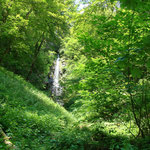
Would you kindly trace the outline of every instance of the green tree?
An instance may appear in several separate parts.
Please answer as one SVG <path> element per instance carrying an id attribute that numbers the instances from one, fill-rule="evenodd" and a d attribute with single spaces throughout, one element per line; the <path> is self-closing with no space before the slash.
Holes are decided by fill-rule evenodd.
<path id="1" fill-rule="evenodd" d="M 73 103 L 72 107 L 76 111 L 76 107 L 78 106 L 80 112 L 84 112 L 85 115 L 89 114 L 87 118 L 93 121 L 96 117 L 96 121 L 100 117 L 106 119 L 115 118 L 116 115 L 127 120 L 134 120 L 139 130 L 139 135 L 143 136 L 143 137 L 149 134 L 149 106 L 150 108 L 148 89 L 149 91 L 149 71 L 148 67 L 149 61 L 149 51 L 148 53 L 149 46 L 148 42 L 149 36 L 149 27 L 148 22 L 149 18 L 148 11 L 149 2 L 147 0 L 141 7 L 139 3 L 137 3 L 136 7 L 123 7 L 119 8 L 116 2 L 113 3 L 108 1 L 97 1 L 95 0 L 86 8 L 80 14 L 76 15 L 76 20 L 68 38 L 72 40 L 65 39 L 64 44 L 65 55 L 68 60 L 68 64 L 65 78 L 66 90 L 65 88 L 66 97 L 66 101 L 69 100 L 71 105 Z M 76 46 L 74 43 L 76 40 Z M 78 53 L 81 56 L 77 56 Z"/>
<path id="2" fill-rule="evenodd" d="M 41 81 L 45 77 L 48 72 L 48 68 L 52 65 L 55 57 L 53 52 L 57 52 L 60 46 L 60 42 L 61 40 L 67 32 L 68 27 L 65 15 L 68 8 L 67 3 L 68 5 L 69 1 L 55 0 L 56 1 L 36 0 L 25 0 L 21 1 L 17 0 L 16 1 L 6 0 L 7 1 L 2 0 L 0 3 L 0 33 L 1 31 L 0 40 L 0 64 L 10 70 L 20 75 L 34 83 L 38 83 L 37 79 L 40 78 L 39 81 Z M 71 6 L 71 0 L 70 3 Z"/>

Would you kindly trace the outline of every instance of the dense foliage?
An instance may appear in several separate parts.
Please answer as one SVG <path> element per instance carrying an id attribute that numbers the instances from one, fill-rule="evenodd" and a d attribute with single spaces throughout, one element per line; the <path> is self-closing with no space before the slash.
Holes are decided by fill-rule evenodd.
<path id="1" fill-rule="evenodd" d="M 0 98 L 0 133 L 2 129 L 11 139 L 10 139 L 18 149 L 29 149 L 78 150 L 121 149 L 124 150 L 148 150 L 150 141 L 150 41 L 150 4 L 149 0 L 80 0 L 80 4 L 72 0 L 12 0 L 0 0 L 0 67 Z M 53 70 L 54 60 L 59 53 L 62 61 L 61 66 L 62 68 L 60 81 L 63 88 L 62 95 L 58 97 L 64 100 L 64 106 L 69 112 L 52 101 L 58 99 L 54 97 L 49 98 L 26 81 L 29 81 L 38 88 L 43 89 L 43 84 L 46 76 L 49 76 Z M 4 137 L 0 134 L 0 149 L 8 149 L 4 143 Z"/>
<path id="2" fill-rule="evenodd" d="M 150 4 L 148 1 L 135 1 L 133 6 L 131 2 L 127 4 L 123 1 L 121 1 L 121 8 L 119 2 L 103 1 L 94 0 L 83 10 L 76 16 L 75 21 L 73 20 L 74 25 L 70 30 L 70 34 L 65 38 L 62 51 L 66 61 L 66 72 L 63 83 L 65 88 L 64 92 L 65 98 L 63 99 L 67 102 L 66 107 L 73 111 L 76 115 L 80 116 L 82 120 L 87 120 L 91 122 L 96 122 L 102 119 L 107 120 L 107 121 L 113 119 L 126 124 L 126 125 L 130 124 L 129 130 L 134 137 L 140 136 L 145 137 L 150 135 L 150 121 L 149 117 L 150 113 L 150 98 L 149 94 L 150 86 L 149 80 L 150 72 L 150 54 L 149 50 L 150 46 L 149 39 L 150 41 L 150 23 L 149 25 L 150 14 L 149 10 Z"/>
<path id="3" fill-rule="evenodd" d="M 42 83 L 44 77 L 48 74 L 50 67 L 53 63 L 54 59 L 54 55 L 58 50 L 60 46 L 60 39 L 64 37 L 64 36 L 67 31 L 67 26 L 65 13 L 69 8 L 70 5 L 68 1 L 57 0 L 53 1 L 45 0 L 22 0 L 24 1 L 16 0 L 15 1 L 9 0 L 1 0 L 0 3 L 0 60 L 0 64 L 10 70 L 22 76 L 26 79 L 30 81 L 35 84 L 38 83 Z M 68 6 L 65 5 L 68 4 Z"/>
<path id="4" fill-rule="evenodd" d="M 73 115 L 57 104 L 53 102 L 53 100 L 48 97 L 40 91 L 24 80 L 20 77 L 15 75 L 11 72 L 6 71 L 4 68 L 0 68 L 0 117 L 0 130 L 1 132 L 1 127 L 9 138 L 11 142 L 15 145 L 14 148 L 15 149 L 50 150 L 76 150 L 93 149 L 93 150 L 101 148 L 102 149 L 110 149 L 117 146 L 118 147 L 126 148 L 135 147 L 130 144 L 127 138 L 123 137 L 119 137 L 115 135 L 110 135 L 109 130 L 104 130 L 104 125 L 100 124 L 79 123 Z M 4 144 L 4 140 L 0 133 L 0 149 L 9 149 L 8 145 Z M 12 147 L 9 148 L 12 149 Z"/>

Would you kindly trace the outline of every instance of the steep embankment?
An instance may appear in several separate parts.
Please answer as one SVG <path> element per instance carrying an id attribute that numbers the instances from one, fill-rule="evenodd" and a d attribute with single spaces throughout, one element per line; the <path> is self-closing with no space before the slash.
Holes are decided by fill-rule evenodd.
<path id="1" fill-rule="evenodd" d="M 30 149 L 34 150 L 57 149 L 57 150 L 61 149 L 83 149 L 84 144 L 88 138 L 84 131 L 81 133 L 75 120 L 73 116 L 69 113 L 62 107 L 55 103 L 48 97 L 28 83 L 20 77 L 9 72 L 2 68 L 0 68 L 0 125 L 5 133 L 9 136 L 12 143 L 19 149 Z M 0 149 L 5 149 L 3 144 L 2 135 L 0 138 Z"/>

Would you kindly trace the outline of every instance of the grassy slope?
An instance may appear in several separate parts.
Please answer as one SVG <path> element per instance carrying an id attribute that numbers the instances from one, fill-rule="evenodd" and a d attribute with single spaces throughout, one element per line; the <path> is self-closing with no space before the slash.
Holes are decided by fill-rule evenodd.
<path id="1" fill-rule="evenodd" d="M 2 68 L 0 68 L 0 124 L 7 135 L 11 137 L 11 141 L 15 144 L 18 149 L 30 149 L 34 150 L 57 149 L 83 149 L 83 143 L 86 143 L 87 135 L 77 130 L 77 124 L 73 116 L 69 113 L 62 107 L 55 103 L 49 98 L 41 92 L 39 91 L 30 84 L 25 81 L 20 77 L 13 74 L 13 73 L 9 72 Z M 4 149 L 1 142 L 0 149 Z"/>

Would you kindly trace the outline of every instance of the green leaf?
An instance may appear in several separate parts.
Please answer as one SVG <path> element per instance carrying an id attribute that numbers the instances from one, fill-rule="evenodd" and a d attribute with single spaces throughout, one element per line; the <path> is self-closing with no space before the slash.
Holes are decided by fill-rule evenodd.
<path id="1" fill-rule="evenodd" d="M 150 60 L 149 58 L 146 64 L 147 68 L 150 68 Z"/>
<path id="2" fill-rule="evenodd" d="M 132 77 L 139 78 L 141 77 L 142 73 L 142 71 L 138 68 L 133 68 L 131 71 Z"/>

